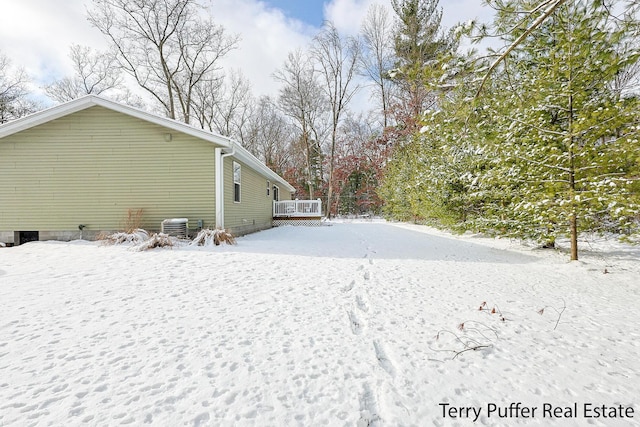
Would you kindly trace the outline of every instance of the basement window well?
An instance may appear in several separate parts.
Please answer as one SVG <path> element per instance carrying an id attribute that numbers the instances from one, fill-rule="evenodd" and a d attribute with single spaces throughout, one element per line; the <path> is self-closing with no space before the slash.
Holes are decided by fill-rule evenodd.
<path id="1" fill-rule="evenodd" d="M 39 241 L 39 231 L 18 231 L 14 233 L 14 240 L 15 244 L 20 245 L 33 241 Z"/>

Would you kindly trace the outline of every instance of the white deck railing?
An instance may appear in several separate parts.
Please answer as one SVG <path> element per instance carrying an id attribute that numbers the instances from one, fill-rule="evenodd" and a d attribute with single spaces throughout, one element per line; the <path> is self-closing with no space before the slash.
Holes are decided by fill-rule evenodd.
<path id="1" fill-rule="evenodd" d="M 277 201 L 273 201 L 273 217 L 321 217 L 322 213 L 321 201 L 319 200 L 299 200 Z"/>

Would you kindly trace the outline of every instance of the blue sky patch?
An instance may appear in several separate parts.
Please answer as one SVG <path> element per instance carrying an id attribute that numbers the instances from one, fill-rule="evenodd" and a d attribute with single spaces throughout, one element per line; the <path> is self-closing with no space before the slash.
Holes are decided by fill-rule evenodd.
<path id="1" fill-rule="evenodd" d="M 287 17 L 294 18 L 314 26 L 321 26 L 324 20 L 323 7 L 325 0 L 263 0 L 268 6 L 282 10 Z"/>

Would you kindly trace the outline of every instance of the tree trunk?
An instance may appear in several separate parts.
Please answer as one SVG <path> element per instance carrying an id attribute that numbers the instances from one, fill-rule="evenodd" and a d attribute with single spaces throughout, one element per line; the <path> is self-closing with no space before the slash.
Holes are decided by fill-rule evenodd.
<path id="1" fill-rule="evenodd" d="M 575 164 L 574 139 L 572 135 L 569 148 L 570 163 L 569 182 L 570 190 L 569 192 L 571 199 L 570 203 L 571 207 L 571 212 L 569 220 L 570 222 L 570 233 L 571 255 L 571 260 L 574 261 L 578 260 L 578 247 L 577 206 L 576 195 L 575 172 Z"/>
<path id="2" fill-rule="evenodd" d="M 578 261 L 578 242 L 577 217 L 575 212 L 573 212 L 570 219 L 570 224 L 571 238 L 570 236 L 571 244 L 571 261 Z"/>
<path id="3" fill-rule="evenodd" d="M 569 90 L 568 121 L 570 139 L 569 142 L 569 181 L 571 202 L 570 229 L 571 261 L 578 261 L 578 241 L 577 212 L 576 187 L 575 178 L 576 170 L 575 159 L 576 155 L 575 150 L 575 141 L 573 125 L 573 106 L 572 83 L 573 74 L 570 67 L 569 84 Z"/>
<path id="4" fill-rule="evenodd" d="M 307 183 L 309 191 L 309 196 L 310 200 L 313 200 L 314 194 L 313 177 L 313 173 L 311 156 L 312 156 L 309 138 L 307 131 L 304 128 L 303 131 L 303 139 L 306 157 L 306 161 Z M 303 127 L 305 127 L 303 121 Z"/>
<path id="5" fill-rule="evenodd" d="M 333 184 L 334 164 L 336 143 L 337 133 L 337 120 L 336 120 L 332 131 L 331 154 L 329 165 L 328 187 L 327 196 L 326 217 L 330 219 L 332 216 L 331 210 L 331 206 L 333 195 Z"/>

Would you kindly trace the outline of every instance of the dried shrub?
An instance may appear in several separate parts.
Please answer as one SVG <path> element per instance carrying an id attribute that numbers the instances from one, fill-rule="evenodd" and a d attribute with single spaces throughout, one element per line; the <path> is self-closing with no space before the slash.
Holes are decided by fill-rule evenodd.
<path id="1" fill-rule="evenodd" d="M 563 306 L 561 307 L 546 306 L 536 312 L 541 315 L 545 314 L 545 309 L 549 308 L 549 309 L 553 310 L 557 314 L 557 318 L 553 329 L 556 330 L 559 324 L 560 320 L 562 316 L 567 307 L 566 305 L 566 301 L 562 298 Z"/>
<path id="2" fill-rule="evenodd" d="M 144 242 L 149 239 L 149 235 L 147 231 L 138 228 L 127 232 L 118 232 L 109 234 L 107 233 L 101 233 L 97 236 L 97 240 L 101 241 L 104 244 L 110 245 L 123 244 L 140 244 Z"/>
<path id="3" fill-rule="evenodd" d="M 229 232 L 223 229 L 202 229 L 194 239 L 191 244 L 191 246 L 218 246 L 222 243 L 224 243 L 232 245 L 236 244 L 235 237 Z"/>
<path id="4" fill-rule="evenodd" d="M 496 343 L 499 339 L 498 330 L 494 327 L 479 321 L 471 320 L 467 320 L 456 325 L 459 332 L 448 330 L 440 330 L 434 340 L 439 341 L 441 337 L 447 336 L 450 342 L 447 344 L 442 344 L 439 346 L 452 346 L 449 348 L 444 347 L 439 349 L 429 347 L 434 351 L 443 352 L 447 352 L 453 354 L 453 360 L 462 354 L 471 351 L 484 350 L 493 348 Z M 507 320 L 497 305 L 490 306 L 485 300 L 479 306 L 478 311 L 497 319 L 501 322 L 506 322 Z"/>
<path id="5" fill-rule="evenodd" d="M 168 247 L 173 247 L 174 243 L 171 237 L 164 233 L 158 233 L 152 235 L 149 239 L 145 241 L 136 247 L 136 250 L 143 251 L 155 248 Z"/>
<path id="6" fill-rule="evenodd" d="M 127 216 L 124 221 L 124 229 L 126 233 L 132 233 L 141 228 L 142 223 L 142 219 L 144 211 L 142 208 L 135 210 L 131 208 L 127 210 Z"/>
<path id="7" fill-rule="evenodd" d="M 127 210 L 127 215 L 124 220 L 124 225 L 121 232 L 109 233 L 103 232 L 98 235 L 96 239 L 107 245 L 124 244 L 140 244 L 149 239 L 149 233 L 145 230 L 141 228 L 142 218 L 144 210 L 142 209 L 130 209 Z"/>
<path id="8" fill-rule="evenodd" d="M 485 300 L 484 302 L 482 302 L 479 308 L 479 311 L 484 311 L 485 313 L 494 314 L 498 314 L 501 321 L 506 321 L 506 319 L 496 304 L 495 306 L 494 304 L 493 308 L 489 308 L 489 306 Z"/>
<path id="9" fill-rule="evenodd" d="M 448 330 L 440 330 L 435 337 L 436 341 L 439 341 L 441 337 L 449 336 L 449 344 L 444 344 L 445 348 L 440 349 L 430 348 L 435 351 L 440 352 L 444 352 L 453 354 L 453 359 L 466 352 L 492 348 L 498 340 L 498 334 L 495 329 L 481 322 L 468 320 L 457 325 L 457 329 L 461 332 L 459 333 Z M 451 346 L 450 349 L 445 347 Z"/>

